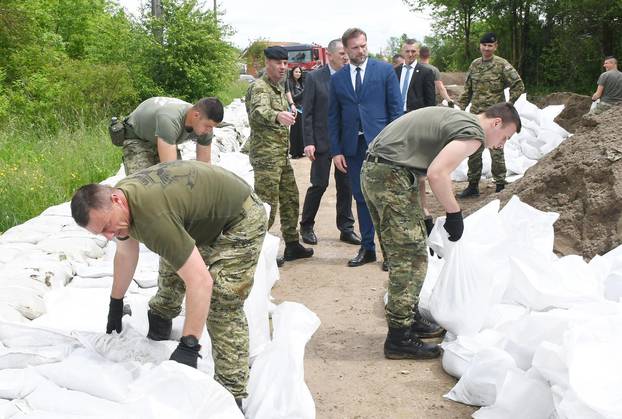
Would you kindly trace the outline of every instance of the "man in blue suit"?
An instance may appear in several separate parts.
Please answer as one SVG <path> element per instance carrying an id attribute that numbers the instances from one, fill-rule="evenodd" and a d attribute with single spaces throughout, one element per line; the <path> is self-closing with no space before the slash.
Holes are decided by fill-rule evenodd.
<path id="1" fill-rule="evenodd" d="M 398 81 L 395 72 L 390 64 L 368 58 L 366 33 L 358 28 L 350 28 L 341 36 L 344 48 L 350 59 L 350 64 L 346 65 L 331 77 L 329 103 L 329 133 L 331 145 L 331 153 L 336 169 L 348 174 L 356 203 L 361 237 L 361 247 L 357 255 L 348 262 L 348 266 L 353 267 L 376 261 L 373 224 L 360 187 L 360 172 L 367 150 L 367 146 L 385 126 L 403 114 L 403 104 Z"/>

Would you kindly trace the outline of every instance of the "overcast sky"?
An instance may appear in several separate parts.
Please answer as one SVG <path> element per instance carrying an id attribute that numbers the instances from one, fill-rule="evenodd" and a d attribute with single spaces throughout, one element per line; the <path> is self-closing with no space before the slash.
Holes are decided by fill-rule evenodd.
<path id="1" fill-rule="evenodd" d="M 399 36 L 403 33 L 422 41 L 425 35 L 431 35 L 429 16 L 410 12 L 401 0 L 315 0 L 297 1 L 269 0 L 220 0 L 218 3 L 220 10 L 224 10 L 224 22 L 232 26 L 236 32 L 229 40 L 239 48 L 247 47 L 250 40 L 264 38 L 273 41 L 291 41 L 305 43 L 317 42 L 325 47 L 330 40 L 340 37 L 346 28 L 356 26 L 366 31 L 370 51 L 376 53 L 385 48 L 388 40 L 392 36 Z M 150 4 L 150 0 L 115 0 L 135 15 L 141 5 Z M 213 7 L 212 0 L 202 1 L 208 9 Z"/>

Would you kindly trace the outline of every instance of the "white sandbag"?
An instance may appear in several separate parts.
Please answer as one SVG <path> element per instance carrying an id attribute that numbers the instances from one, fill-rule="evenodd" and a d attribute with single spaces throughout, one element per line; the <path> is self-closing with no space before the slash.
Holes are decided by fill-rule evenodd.
<path id="1" fill-rule="evenodd" d="M 496 331 L 490 329 L 486 329 L 475 335 L 469 336 L 462 336 L 454 337 L 449 331 L 441 345 L 443 349 L 442 362 L 442 366 L 445 372 L 457 378 L 462 377 L 475 355 L 480 351 L 487 348 L 494 347 L 501 348 L 504 344 L 504 337 Z"/>
<path id="2" fill-rule="evenodd" d="M 303 362 L 305 345 L 320 324 L 320 320 L 316 315 L 301 304 L 285 302 L 278 306 L 273 314 L 274 336 L 272 341 L 256 359 L 250 372 L 248 387 L 249 396 L 244 403 L 246 416 L 255 419 L 283 419 L 288 418 L 315 419 L 315 405 L 311 394 L 304 380 L 304 371 Z"/>
<path id="3" fill-rule="evenodd" d="M 535 105 L 531 103 L 527 100 L 527 94 L 523 93 L 516 101 L 514 105 L 519 114 L 524 118 L 528 119 L 539 125 L 541 117 L 541 110 Z"/>
<path id="4" fill-rule="evenodd" d="M 486 319 L 483 326 L 484 329 L 493 329 L 511 321 L 515 321 L 528 313 L 528 308 L 524 306 L 515 304 L 500 303 L 492 306 Z"/>
<path id="5" fill-rule="evenodd" d="M 539 377 L 535 377 L 530 374 L 517 369 L 510 369 L 507 373 L 501 388 L 497 390 L 497 395 L 495 403 L 491 406 L 482 408 L 471 416 L 476 419 L 520 419 L 531 418 L 535 419 L 540 418 L 544 419 L 549 418 L 554 411 L 554 405 L 551 390 L 547 383 Z"/>
<path id="6" fill-rule="evenodd" d="M 428 261 L 426 275 L 424 282 L 421 288 L 418 300 L 418 309 L 420 314 L 427 319 L 432 320 L 432 315 L 430 311 L 430 300 L 435 285 L 445 263 L 444 258 L 439 258 L 435 255 L 431 256 L 428 251 Z"/>
<path id="7" fill-rule="evenodd" d="M 7 262 L 0 270 L 0 280 L 7 278 L 12 279 L 25 281 L 30 279 L 38 281 L 50 288 L 59 288 L 67 284 L 74 274 L 72 265 L 69 261 L 55 254 L 48 254 L 41 252 L 36 252 L 18 256 L 11 261 Z"/>
<path id="8" fill-rule="evenodd" d="M 556 385 L 562 388 L 567 388 L 569 383 L 568 370 L 566 363 L 566 356 L 561 345 L 559 345 L 544 341 L 539 345 L 534 354 L 532 362 L 532 365 L 535 370 L 552 385 Z"/>
<path id="9" fill-rule="evenodd" d="M 23 398 L 32 392 L 39 385 L 46 380 L 36 370 L 35 368 L 28 367 L 26 368 L 4 369 L 0 369 L 0 399 L 6 399 L 10 400 Z"/>
<path id="10" fill-rule="evenodd" d="M 552 212 L 544 212 L 530 206 L 522 202 L 517 195 L 513 195 L 506 205 L 499 212 L 500 218 L 507 231 L 512 232 L 512 241 L 517 245 L 531 248 L 540 253 L 545 255 L 552 254 L 554 239 L 553 223 L 559 218 L 559 214 Z"/>
<path id="11" fill-rule="evenodd" d="M 468 158 L 466 158 L 457 166 L 451 174 L 451 180 L 456 182 L 460 182 L 467 181 L 468 179 L 467 175 L 468 169 Z"/>
<path id="12" fill-rule="evenodd" d="M 41 255 L 46 253 L 36 248 L 36 245 L 29 243 L 0 243 L 0 263 L 4 264 L 13 260 L 18 257 L 22 257 L 26 254 L 37 253 Z"/>
<path id="13" fill-rule="evenodd" d="M 5 286 L 0 282 L 0 304 L 12 307 L 22 314 L 25 317 L 32 320 L 40 316 L 45 313 L 45 305 L 43 299 L 44 292 L 25 286 L 19 286 L 15 285 L 11 286 Z"/>
<path id="14" fill-rule="evenodd" d="M 66 217 L 71 220 L 71 209 L 70 202 L 66 202 L 64 203 L 49 207 L 42 212 L 39 217 L 48 217 L 53 216 L 62 217 Z"/>
<path id="15" fill-rule="evenodd" d="M 15 307 L 11 306 L 7 303 L 0 303 L 0 321 L 10 322 L 17 323 L 26 323 L 30 321 L 18 311 Z"/>
<path id="16" fill-rule="evenodd" d="M 478 406 L 487 406 L 493 404 L 496 398 L 496 389 L 501 387 L 507 373 L 510 369 L 517 368 L 514 359 L 506 352 L 501 349 L 492 347 L 483 349 L 476 353 L 468 367 L 458 382 L 444 397 L 457 402 Z"/>
<path id="17" fill-rule="evenodd" d="M 217 165 L 226 169 L 236 174 L 248 183 L 252 187 L 254 187 L 254 172 L 249 160 L 248 155 L 238 152 L 231 152 L 229 153 L 222 153 L 218 162 Z"/>
<path id="18" fill-rule="evenodd" d="M 141 368 L 139 377 L 130 386 L 130 393 L 124 406 L 129 417 L 151 419 L 161 418 L 172 419 L 200 418 L 211 419 L 241 419 L 245 417 L 239 410 L 232 395 L 210 376 L 187 366 L 171 361 L 167 361 L 152 368 L 145 366 Z"/>
<path id="19" fill-rule="evenodd" d="M 270 292 L 275 282 L 279 277 L 279 273 L 276 261 L 280 239 L 277 237 L 267 233 L 264 239 L 260 255 L 254 275 L 254 280 L 252 288 L 248 297 L 244 303 L 244 309 L 248 323 L 249 333 L 249 355 L 251 359 L 251 366 L 253 360 L 264 348 L 270 341 L 269 307 L 270 305 Z"/>
<path id="20" fill-rule="evenodd" d="M 602 419 L 605 417 L 587 406 L 584 402 L 579 399 L 572 389 L 562 388 L 558 386 L 553 386 L 551 387 L 553 394 L 556 412 L 559 418 L 566 419 Z M 619 419 L 621 416 L 615 416 L 607 419 Z"/>
<path id="21" fill-rule="evenodd" d="M 47 252 L 52 253 L 63 254 L 75 261 L 83 261 L 87 258 L 97 258 L 102 257 L 104 253 L 102 249 L 95 240 L 88 238 L 83 238 L 79 239 L 75 238 L 67 238 L 63 239 L 47 239 L 43 240 L 37 244 L 37 247 Z"/>
<path id="22" fill-rule="evenodd" d="M 3 233 L 0 237 L 0 244 L 19 243 L 28 243 L 35 244 L 44 239 L 49 235 L 43 232 L 35 231 L 28 229 L 21 225 L 19 225 L 9 229 Z"/>
<path id="23" fill-rule="evenodd" d="M 70 390 L 74 390 L 111 401 L 121 402 L 127 397 L 129 385 L 132 380 L 132 373 L 119 364 L 107 361 L 97 354 L 78 347 L 67 358 L 60 362 L 47 364 L 36 367 L 37 372 L 59 386 Z"/>

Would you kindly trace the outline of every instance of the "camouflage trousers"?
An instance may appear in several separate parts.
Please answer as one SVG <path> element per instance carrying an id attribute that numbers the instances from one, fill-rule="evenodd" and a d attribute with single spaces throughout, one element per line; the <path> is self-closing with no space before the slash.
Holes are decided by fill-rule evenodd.
<path id="1" fill-rule="evenodd" d="M 251 158 L 251 163 L 254 170 L 255 180 L 255 191 L 260 198 L 271 206 L 268 228 L 271 228 L 275 220 L 277 208 L 280 214 L 281 232 L 285 242 L 296 241 L 300 240 L 297 228 L 299 213 L 299 194 L 292 166 L 291 165 L 289 159 L 284 160 L 284 165 L 281 161 L 277 162 L 273 162 L 257 161 Z"/>
<path id="2" fill-rule="evenodd" d="M 124 142 L 122 147 L 123 153 L 123 163 L 125 170 L 127 176 L 138 171 L 152 166 L 161 162 L 160 161 L 156 146 L 149 142 L 140 139 L 132 138 L 127 138 Z M 177 150 L 177 159 L 181 161 L 181 154 L 179 150 Z"/>
<path id="3" fill-rule="evenodd" d="M 382 163 L 364 162 L 361 174 L 361 188 L 375 228 L 378 233 L 389 264 L 388 302 L 385 310 L 388 326 L 392 328 L 410 327 L 413 321 L 413 306 L 418 302 L 418 298 L 427 270 L 427 249 L 424 217 L 419 198 L 418 182 L 414 174 L 406 168 Z"/>
<path id="4" fill-rule="evenodd" d="M 206 324 L 212 343 L 212 353 L 215 365 L 215 379 L 237 398 L 246 398 L 246 387 L 249 375 L 249 339 L 247 319 L 243 310 L 243 305 L 251 290 L 257 263 L 267 229 L 267 217 L 263 204 L 254 193 L 245 201 L 243 208 L 246 216 L 238 223 L 222 233 L 215 242 L 209 245 L 196 245 L 206 264 L 213 279 L 213 288 L 210 308 Z M 172 319 L 180 314 L 182 301 L 185 294 L 185 286 L 182 280 L 164 260 L 160 259 L 158 290 L 149 302 L 150 309 L 163 318 Z"/>
<path id="5" fill-rule="evenodd" d="M 494 181 L 497 184 L 506 184 L 505 178 L 506 176 L 506 167 L 503 149 L 489 149 L 491 156 L 492 163 L 491 164 L 491 169 Z M 482 168 L 483 164 L 482 159 L 482 154 L 484 150 L 483 144 L 475 153 L 468 158 L 468 174 L 467 174 L 469 183 L 475 184 L 479 183 L 482 173 Z"/>

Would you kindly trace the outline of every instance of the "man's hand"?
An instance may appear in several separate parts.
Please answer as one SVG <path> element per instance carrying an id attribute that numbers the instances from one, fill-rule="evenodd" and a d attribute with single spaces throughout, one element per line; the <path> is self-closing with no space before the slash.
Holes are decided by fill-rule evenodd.
<path id="1" fill-rule="evenodd" d="M 170 357 L 170 361 L 171 360 L 181 363 L 196 369 L 197 367 L 198 358 L 201 357 L 199 353 L 201 346 L 199 345 L 192 347 L 187 346 L 182 342 L 180 342 L 177 348 L 173 352 Z"/>
<path id="2" fill-rule="evenodd" d="M 297 110 L 295 103 L 291 103 L 290 105 L 290 109 L 295 119 L 296 117 L 298 112 L 298 108 Z"/>
<path id="3" fill-rule="evenodd" d="M 453 100 L 448 100 L 448 107 L 453 108 L 454 108 L 455 104 L 454 104 Z"/>
<path id="4" fill-rule="evenodd" d="M 338 170 L 344 173 L 347 173 L 347 164 L 344 155 L 337 155 L 333 157 L 333 162 L 337 170 Z"/>
<path id="5" fill-rule="evenodd" d="M 295 122 L 295 115 L 294 115 L 290 112 L 284 111 L 277 113 L 277 121 L 283 125 L 288 127 L 294 124 Z"/>
<path id="6" fill-rule="evenodd" d="M 454 242 L 459 240 L 462 236 L 464 228 L 462 213 L 461 211 L 453 213 L 446 213 L 446 220 L 444 226 L 445 230 L 449 233 L 449 240 Z"/>
<path id="7" fill-rule="evenodd" d="M 314 161 L 315 159 L 315 146 L 313 145 L 309 145 L 304 148 L 304 155 L 308 157 L 310 159 L 308 160 Z"/>
<path id="8" fill-rule="evenodd" d="M 106 331 L 107 334 L 111 334 L 114 329 L 117 333 L 121 333 L 122 329 L 122 318 L 124 314 L 123 309 L 123 298 L 118 299 L 111 297 L 110 298 L 109 310 Z"/>

